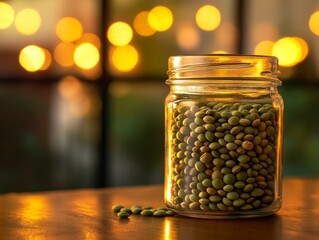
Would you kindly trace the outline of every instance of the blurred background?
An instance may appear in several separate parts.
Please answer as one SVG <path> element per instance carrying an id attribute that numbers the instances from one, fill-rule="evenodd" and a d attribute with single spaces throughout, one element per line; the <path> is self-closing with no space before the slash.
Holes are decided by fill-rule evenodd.
<path id="1" fill-rule="evenodd" d="M 168 56 L 180 54 L 225 53 L 236 54 L 259 54 L 278 56 L 283 84 L 279 90 L 285 102 L 284 176 L 319 176 L 319 170 L 319 50 L 319 3 L 315 1 L 283 0 L 212 0 L 208 1 L 120 0 L 13 0 L 0 2 L 0 193 L 29 191 L 163 183 L 164 167 L 164 100 L 169 88 L 165 85 Z"/>

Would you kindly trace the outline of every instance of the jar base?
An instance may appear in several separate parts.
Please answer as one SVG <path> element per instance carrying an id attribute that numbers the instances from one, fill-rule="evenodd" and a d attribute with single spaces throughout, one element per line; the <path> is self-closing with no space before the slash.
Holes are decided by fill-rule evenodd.
<path id="1" fill-rule="evenodd" d="M 265 208 L 246 211 L 231 211 L 233 212 L 225 211 L 208 211 L 189 209 L 183 209 L 179 208 L 177 209 L 168 204 L 167 205 L 168 208 L 172 210 L 178 214 L 182 216 L 195 218 L 208 219 L 240 219 L 259 218 L 269 216 L 275 214 L 281 207 L 281 202 L 279 202 L 279 203 L 271 205 Z"/>

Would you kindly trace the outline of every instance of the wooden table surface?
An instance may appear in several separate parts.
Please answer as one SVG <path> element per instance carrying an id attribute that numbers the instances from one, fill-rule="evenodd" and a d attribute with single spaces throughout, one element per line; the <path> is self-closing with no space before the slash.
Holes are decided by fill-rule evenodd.
<path id="1" fill-rule="evenodd" d="M 232 239 L 236 240 L 263 239 L 271 240 L 278 239 L 319 239 L 319 177 L 309 179 L 285 179 L 283 186 L 283 207 L 277 214 L 268 217 L 246 220 L 210 220 L 190 218 L 178 216 L 162 218 L 135 216 L 120 220 L 112 211 L 111 206 L 119 203 L 128 206 L 135 204 L 148 205 L 155 207 L 163 207 L 163 186 L 146 186 L 83 190 L 61 191 L 34 193 L 13 193 L 0 195 L 0 239 L 32 239 L 36 240 L 65 239 L 148 239 L 152 240 L 161 239 L 165 240 L 182 239 Z"/>

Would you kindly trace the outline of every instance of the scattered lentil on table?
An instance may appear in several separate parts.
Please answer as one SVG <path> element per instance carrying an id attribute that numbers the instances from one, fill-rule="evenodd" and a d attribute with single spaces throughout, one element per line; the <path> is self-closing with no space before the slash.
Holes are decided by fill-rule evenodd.
<path id="1" fill-rule="evenodd" d="M 130 208 L 125 207 L 122 205 L 114 205 L 112 208 L 113 212 L 117 214 L 117 216 L 121 219 L 125 219 L 129 218 L 130 215 L 139 215 L 147 217 L 151 216 L 154 217 L 166 217 L 166 216 L 170 217 L 175 215 L 176 213 L 173 211 L 165 207 L 159 208 L 154 208 L 150 206 L 148 206 L 142 207 L 138 205 L 134 205 Z"/>

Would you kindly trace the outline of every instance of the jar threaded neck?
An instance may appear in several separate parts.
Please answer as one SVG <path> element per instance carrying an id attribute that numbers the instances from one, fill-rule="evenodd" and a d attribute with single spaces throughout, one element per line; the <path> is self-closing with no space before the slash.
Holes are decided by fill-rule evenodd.
<path id="1" fill-rule="evenodd" d="M 167 84 L 182 84 L 186 81 L 188 82 L 194 80 L 200 81 L 204 83 L 212 83 L 212 80 L 218 80 L 214 84 L 223 83 L 226 81 L 234 83 L 238 83 L 242 80 L 250 82 L 250 84 L 262 84 L 279 86 L 282 82 L 277 77 L 281 74 L 278 70 L 278 58 L 271 56 L 247 55 L 220 55 L 212 54 L 210 55 L 196 55 L 174 56 L 170 57 L 168 63 L 169 67 L 167 72 L 169 79 L 167 80 Z"/>

